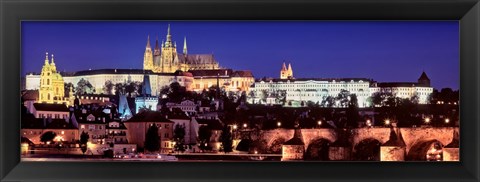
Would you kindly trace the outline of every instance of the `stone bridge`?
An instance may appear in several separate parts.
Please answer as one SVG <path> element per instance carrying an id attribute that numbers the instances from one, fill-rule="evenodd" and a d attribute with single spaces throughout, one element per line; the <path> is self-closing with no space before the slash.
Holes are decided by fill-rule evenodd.
<path id="1" fill-rule="evenodd" d="M 425 151 L 426 147 L 430 147 L 432 143 L 437 142 L 441 143 L 441 146 L 445 146 L 452 142 L 454 131 L 458 132 L 459 128 L 457 127 L 417 127 L 415 128 L 399 128 L 399 132 L 406 146 L 406 155 L 409 156 L 412 148 L 416 151 Z M 351 147 L 352 153 L 356 153 L 357 148 L 365 149 L 359 145 L 366 145 L 366 143 L 376 143 L 377 146 L 384 144 L 390 139 L 390 135 L 391 129 L 386 127 L 377 127 L 373 128 L 358 128 L 352 130 L 349 140 L 352 145 Z M 302 129 L 301 131 L 306 150 L 312 146 L 318 144 L 320 140 L 324 143 L 333 144 L 337 139 L 337 134 L 334 129 L 320 128 L 316 129 Z M 287 141 L 293 137 L 294 131 L 293 129 L 276 129 L 272 130 L 262 131 L 260 139 L 264 140 L 268 148 L 274 148 L 278 149 L 283 142 Z"/>

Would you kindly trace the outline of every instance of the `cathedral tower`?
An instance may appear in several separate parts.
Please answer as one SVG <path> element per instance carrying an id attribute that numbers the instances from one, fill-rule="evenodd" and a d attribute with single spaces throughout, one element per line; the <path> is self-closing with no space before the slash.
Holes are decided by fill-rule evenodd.
<path id="1" fill-rule="evenodd" d="M 150 39 L 148 35 L 147 42 L 147 43 L 144 55 L 144 70 L 152 70 L 153 68 L 153 55 L 152 50 L 150 44 Z"/>
<path id="2" fill-rule="evenodd" d="M 172 37 L 170 31 L 170 25 L 168 25 L 166 40 L 161 50 L 161 56 L 160 60 L 162 67 L 161 72 L 172 73 L 176 71 L 179 67 L 179 64 L 177 55 L 176 46 L 172 40 Z"/>

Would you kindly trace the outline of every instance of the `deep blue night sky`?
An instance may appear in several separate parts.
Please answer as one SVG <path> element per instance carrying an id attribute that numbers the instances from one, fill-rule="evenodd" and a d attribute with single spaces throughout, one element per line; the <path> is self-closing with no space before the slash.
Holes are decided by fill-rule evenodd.
<path id="1" fill-rule="evenodd" d="M 177 42 L 177 51 L 181 52 L 183 47 L 183 36 L 187 37 L 188 50 L 190 54 L 203 53 L 213 53 L 221 66 L 238 70 L 251 70 L 256 78 L 267 77 L 279 77 L 279 71 L 284 60 L 292 63 L 295 77 L 317 77 L 328 78 L 351 77 L 371 78 L 380 82 L 397 81 L 416 81 L 423 69 L 430 78 L 433 86 L 438 89 L 445 87 L 459 89 L 459 26 L 457 21 L 393 21 L 389 22 L 375 21 L 272 21 L 268 22 L 258 21 L 254 22 L 250 21 L 136 21 L 58 22 L 28 22 L 22 22 L 22 75 L 28 72 L 40 72 L 44 61 L 45 51 L 54 54 L 57 69 L 63 71 L 75 71 L 88 69 L 115 68 L 134 68 L 141 69 L 143 65 L 143 55 L 148 34 L 150 34 L 152 47 L 157 34 L 160 41 L 166 37 L 167 23 L 171 24 L 173 40 Z"/>

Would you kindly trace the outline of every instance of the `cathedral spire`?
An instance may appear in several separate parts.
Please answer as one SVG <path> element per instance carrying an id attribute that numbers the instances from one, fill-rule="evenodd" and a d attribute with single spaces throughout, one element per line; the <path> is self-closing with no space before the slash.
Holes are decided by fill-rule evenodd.
<path id="1" fill-rule="evenodd" d="M 170 47 L 173 46 L 172 43 L 171 35 L 170 30 L 170 24 L 168 24 L 167 34 L 166 39 L 165 45 L 166 47 Z"/>
<path id="2" fill-rule="evenodd" d="M 184 41 L 183 54 L 186 55 L 187 55 L 187 42 L 186 37 L 184 37 Z"/>
<path id="3" fill-rule="evenodd" d="M 288 70 L 286 68 L 286 66 L 285 62 L 283 62 L 282 69 L 280 70 L 284 71 Z"/>
<path id="4" fill-rule="evenodd" d="M 158 38 L 158 34 L 156 37 L 155 46 L 155 50 L 159 49 Z"/>
<path id="5" fill-rule="evenodd" d="M 150 43 L 150 39 L 148 34 L 147 39 L 147 43 L 146 47 L 147 49 L 151 49 Z"/>

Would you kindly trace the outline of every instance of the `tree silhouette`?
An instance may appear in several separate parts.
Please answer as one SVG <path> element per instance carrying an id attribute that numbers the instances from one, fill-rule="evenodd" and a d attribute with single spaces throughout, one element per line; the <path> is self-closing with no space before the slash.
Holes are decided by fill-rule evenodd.
<path id="1" fill-rule="evenodd" d="M 211 129 L 206 126 L 203 125 L 199 127 L 198 135 L 199 139 L 200 146 L 198 147 L 203 151 L 204 151 L 208 149 L 208 144 L 210 140 L 212 133 Z"/>
<path id="2" fill-rule="evenodd" d="M 147 131 L 144 146 L 145 144 L 145 150 L 150 151 L 152 152 L 157 151 L 160 149 L 160 137 L 158 134 L 158 128 L 156 124 L 152 124 L 148 129 Z"/>
<path id="3" fill-rule="evenodd" d="M 83 153 L 84 155 L 87 150 L 87 145 L 89 138 L 88 132 L 85 132 L 83 130 L 80 136 L 80 145 L 82 153 Z"/>
<path id="4" fill-rule="evenodd" d="M 95 91 L 95 90 L 92 85 L 89 81 L 82 78 L 77 84 L 76 90 L 75 91 L 77 95 L 81 95 L 94 93 Z"/>
<path id="5" fill-rule="evenodd" d="M 40 136 L 40 141 L 45 143 L 49 141 L 51 141 L 56 137 L 56 133 L 55 133 L 51 131 L 48 131 L 44 133 Z"/>
<path id="6" fill-rule="evenodd" d="M 107 80 L 104 85 L 102 91 L 103 89 L 103 93 L 108 95 L 112 95 L 114 93 L 112 92 L 115 85 L 109 80 Z"/>
<path id="7" fill-rule="evenodd" d="M 225 153 L 232 152 L 233 150 L 233 139 L 232 134 L 228 125 L 225 125 L 222 130 L 222 132 L 220 136 L 220 140 L 222 143 L 222 149 L 224 152 Z"/>
<path id="8" fill-rule="evenodd" d="M 184 152 L 185 151 L 184 144 L 185 131 L 185 127 L 179 124 L 178 123 L 175 127 L 174 132 L 174 137 L 175 145 L 174 147 L 176 151 Z"/>
<path id="9" fill-rule="evenodd" d="M 349 128 L 353 128 L 357 126 L 357 122 L 359 121 L 360 117 L 358 111 L 358 102 L 357 97 L 355 94 L 351 94 L 350 96 L 350 100 L 348 104 L 348 107 L 346 112 L 347 118 L 347 127 Z"/>

